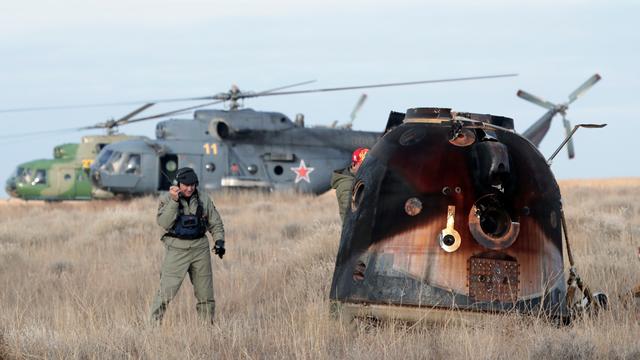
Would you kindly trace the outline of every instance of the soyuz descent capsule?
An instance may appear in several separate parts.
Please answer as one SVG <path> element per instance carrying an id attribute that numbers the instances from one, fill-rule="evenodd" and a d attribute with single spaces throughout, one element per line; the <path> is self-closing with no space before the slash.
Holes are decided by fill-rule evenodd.
<path id="1" fill-rule="evenodd" d="M 547 162 L 533 143 L 514 131 L 512 119 L 498 116 L 454 112 L 440 108 L 416 108 L 408 110 L 402 124 L 386 133 L 369 152 L 355 179 L 350 210 L 345 218 L 330 296 L 336 307 L 352 315 L 411 319 L 439 319 L 453 309 L 462 310 L 469 315 L 485 312 L 543 313 L 560 320 L 568 316 L 564 272 L 562 230 L 563 219 L 560 190 Z"/>

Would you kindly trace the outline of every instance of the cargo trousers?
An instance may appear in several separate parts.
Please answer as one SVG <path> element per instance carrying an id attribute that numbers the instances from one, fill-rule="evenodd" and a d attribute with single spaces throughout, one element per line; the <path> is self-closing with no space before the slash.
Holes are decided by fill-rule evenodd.
<path id="1" fill-rule="evenodd" d="M 196 240 L 183 240 L 165 236 L 163 240 L 165 248 L 165 255 L 161 270 L 160 287 L 152 303 L 150 320 L 152 324 L 161 322 L 168 305 L 177 293 L 187 273 L 191 281 L 196 299 L 196 309 L 200 319 L 207 322 L 213 322 L 215 306 L 211 260 L 209 242 L 206 236 Z"/>

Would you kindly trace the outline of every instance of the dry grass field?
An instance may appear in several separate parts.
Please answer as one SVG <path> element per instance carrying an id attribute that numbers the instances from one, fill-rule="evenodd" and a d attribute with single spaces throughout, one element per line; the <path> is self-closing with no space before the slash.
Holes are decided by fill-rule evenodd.
<path id="1" fill-rule="evenodd" d="M 357 322 L 355 327 L 345 326 L 328 315 L 328 295 L 341 228 L 333 194 L 315 197 L 286 194 L 216 194 L 214 198 L 227 229 L 227 254 L 223 260 L 213 259 L 217 306 L 215 326 L 197 322 L 191 284 L 186 280 L 160 328 L 147 326 L 148 308 L 158 285 L 163 249 L 159 239 L 162 232 L 155 222 L 156 198 L 145 198 L 127 202 L 95 202 L 76 204 L 31 204 L 11 203 L 0 208 L 0 359 L 62 358 L 223 359 L 371 359 L 394 358 L 420 359 L 463 358 L 494 359 L 640 359 L 640 305 L 622 302 L 618 296 L 640 282 L 640 265 L 636 253 L 640 240 L 640 178 L 609 181 L 568 181 L 561 183 L 575 257 L 580 274 L 592 288 L 605 290 L 610 296 L 610 310 L 595 318 L 584 318 L 567 327 L 556 327 L 543 319 L 510 315 L 495 316 L 479 324 L 436 326 Z"/>

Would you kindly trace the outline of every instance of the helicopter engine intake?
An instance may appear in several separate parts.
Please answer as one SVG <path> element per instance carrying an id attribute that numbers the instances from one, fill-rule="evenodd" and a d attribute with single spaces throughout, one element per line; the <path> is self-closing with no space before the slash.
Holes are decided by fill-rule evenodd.
<path id="1" fill-rule="evenodd" d="M 225 122 L 221 121 L 220 121 L 216 123 L 215 128 L 215 134 L 222 140 L 227 139 L 230 137 L 231 131 L 229 127 Z"/>

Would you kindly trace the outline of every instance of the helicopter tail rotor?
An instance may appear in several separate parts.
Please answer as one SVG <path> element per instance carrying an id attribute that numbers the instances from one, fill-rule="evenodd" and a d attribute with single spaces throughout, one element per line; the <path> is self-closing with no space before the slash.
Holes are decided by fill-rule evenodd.
<path id="1" fill-rule="evenodd" d="M 545 135 L 549 128 L 552 119 L 559 112 L 563 118 L 563 123 L 568 141 L 567 148 L 569 159 L 575 158 L 575 150 L 572 138 L 568 135 L 573 131 L 570 121 L 566 117 L 566 113 L 571 103 L 581 96 L 596 83 L 602 78 L 598 73 L 593 75 L 571 93 L 569 94 L 567 102 L 560 104 L 556 104 L 521 90 L 517 91 L 517 96 L 549 110 L 528 129 L 522 134 L 537 146 Z"/>
<path id="2" fill-rule="evenodd" d="M 573 102 L 579 97 L 583 94 L 602 78 L 601 77 L 600 75 L 596 73 L 592 76 L 580 86 L 569 95 L 569 100 L 568 104 L 572 103 Z"/>
<path id="3" fill-rule="evenodd" d="M 571 133 L 573 129 L 569 120 L 563 114 L 563 123 L 565 130 L 566 137 L 569 139 L 566 145 L 567 145 L 568 158 L 571 159 L 575 158 L 575 153 L 573 139 L 574 138 L 570 137 Z"/>
<path id="4" fill-rule="evenodd" d="M 531 102 L 545 108 L 549 110 L 555 109 L 557 106 L 554 104 L 548 101 L 536 96 L 522 90 L 518 90 L 517 95 L 519 97 L 523 99 Z"/>
<path id="5" fill-rule="evenodd" d="M 351 125 L 354 121 L 358 112 L 360 111 L 364 103 L 367 99 L 367 94 L 365 93 L 363 93 L 356 104 L 350 116 L 350 123 Z"/>
<path id="6" fill-rule="evenodd" d="M 367 94 L 363 93 L 358 100 L 355 106 L 350 115 L 350 121 L 342 126 L 340 127 L 347 129 L 351 129 L 355 120 L 357 113 L 359 112 L 367 98 Z"/>

